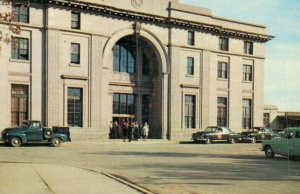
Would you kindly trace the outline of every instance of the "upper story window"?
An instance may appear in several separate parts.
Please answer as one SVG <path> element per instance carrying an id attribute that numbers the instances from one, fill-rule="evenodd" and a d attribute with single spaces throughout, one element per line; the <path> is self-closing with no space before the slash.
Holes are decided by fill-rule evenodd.
<path id="1" fill-rule="evenodd" d="M 80 29 L 80 14 L 81 13 L 72 11 L 71 14 L 71 28 L 74 29 Z"/>
<path id="2" fill-rule="evenodd" d="M 187 75 L 194 75 L 194 58 L 192 57 L 188 57 L 187 60 Z"/>
<path id="3" fill-rule="evenodd" d="M 252 56 L 253 52 L 253 42 L 248 41 L 244 41 L 244 53 L 247 54 L 251 54 Z"/>
<path id="4" fill-rule="evenodd" d="M 80 44 L 76 43 L 71 43 L 71 63 L 80 64 Z"/>
<path id="5" fill-rule="evenodd" d="M 13 20 L 16 22 L 29 23 L 29 8 L 25 5 L 17 4 L 13 4 L 12 6 L 12 10 L 14 15 Z"/>
<path id="6" fill-rule="evenodd" d="M 227 79 L 228 71 L 228 66 L 226 62 L 218 62 L 218 78 Z"/>
<path id="7" fill-rule="evenodd" d="M 250 65 L 243 65 L 243 81 L 252 81 L 252 77 L 253 79 L 252 74 L 252 66 Z"/>
<path id="8" fill-rule="evenodd" d="M 11 58 L 14 59 L 25 60 L 29 60 L 29 39 L 23 38 L 14 37 L 12 38 L 11 47 Z"/>
<path id="9" fill-rule="evenodd" d="M 133 48 L 129 47 L 131 46 L 122 42 L 121 43 L 117 43 L 113 48 L 113 70 L 117 72 L 124 72 L 131 73 L 131 74 L 135 73 L 135 60 L 134 55 Z"/>
<path id="10" fill-rule="evenodd" d="M 193 31 L 188 31 L 188 45 L 194 46 L 195 44 L 195 32 Z"/>
<path id="11" fill-rule="evenodd" d="M 230 50 L 229 49 L 229 39 L 224 37 L 219 37 L 219 50 L 226 51 Z"/>

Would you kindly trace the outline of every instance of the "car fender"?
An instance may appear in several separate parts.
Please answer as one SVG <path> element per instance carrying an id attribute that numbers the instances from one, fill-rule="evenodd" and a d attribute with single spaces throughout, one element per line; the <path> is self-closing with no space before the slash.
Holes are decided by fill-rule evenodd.
<path id="1" fill-rule="evenodd" d="M 54 133 L 51 139 L 51 140 L 55 138 L 59 138 L 62 142 L 69 141 L 68 137 L 64 134 L 58 134 Z"/>
<path id="2" fill-rule="evenodd" d="M 9 142 L 11 138 L 16 137 L 20 138 L 22 142 L 23 143 L 27 143 L 27 141 L 26 134 L 21 134 L 16 132 L 12 132 L 12 133 L 7 134 L 7 141 Z"/>

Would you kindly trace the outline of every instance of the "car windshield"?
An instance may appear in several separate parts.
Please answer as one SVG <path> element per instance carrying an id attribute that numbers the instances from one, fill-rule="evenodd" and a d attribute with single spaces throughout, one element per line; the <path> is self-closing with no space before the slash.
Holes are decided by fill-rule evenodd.
<path id="1" fill-rule="evenodd" d="M 29 122 L 27 121 L 23 121 L 22 126 L 23 128 L 27 128 L 29 126 Z"/>
<path id="2" fill-rule="evenodd" d="M 258 132 L 260 130 L 257 128 L 252 128 L 247 130 L 250 132 Z"/>

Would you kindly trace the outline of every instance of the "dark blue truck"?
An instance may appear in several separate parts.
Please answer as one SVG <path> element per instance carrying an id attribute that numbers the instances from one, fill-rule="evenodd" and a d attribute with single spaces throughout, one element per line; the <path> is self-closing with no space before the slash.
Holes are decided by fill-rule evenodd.
<path id="1" fill-rule="evenodd" d="M 18 127 L 5 128 L 1 133 L 2 140 L 7 144 L 9 144 L 14 147 L 19 147 L 23 144 L 30 143 L 46 143 L 51 145 L 55 147 L 59 147 L 61 143 L 62 142 L 66 142 L 71 141 L 69 129 L 69 127 L 55 127 L 49 128 L 43 127 L 40 121 L 29 120 L 23 122 L 22 126 Z"/>

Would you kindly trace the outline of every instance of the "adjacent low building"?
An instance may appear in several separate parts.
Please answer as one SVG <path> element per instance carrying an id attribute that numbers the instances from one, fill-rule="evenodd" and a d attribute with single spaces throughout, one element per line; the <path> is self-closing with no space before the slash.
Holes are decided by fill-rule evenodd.
<path id="1" fill-rule="evenodd" d="M 60 0 L 32 0 L 29 7 L 14 3 L 12 8 L 15 13 L 15 20 L 22 28 L 21 34 L 13 36 L 11 44 L 2 43 L 0 76 L 2 109 L 0 117 L 0 126 L 20 125 L 23 120 L 28 119 L 42 120 L 45 125 L 62 125 L 81 128 L 92 128 L 107 132 L 109 122 L 117 120 L 121 125 L 125 120 L 129 121 L 148 122 L 150 126 L 150 136 L 154 138 L 175 138 L 210 125 L 228 126 L 237 132 L 252 126 L 263 126 L 263 114 L 265 43 L 273 38 L 265 33 L 265 26 L 227 19 L 214 16 L 208 9 L 181 4 L 176 0 L 125 0 L 121 2 L 117 0 L 72 1 Z"/>

